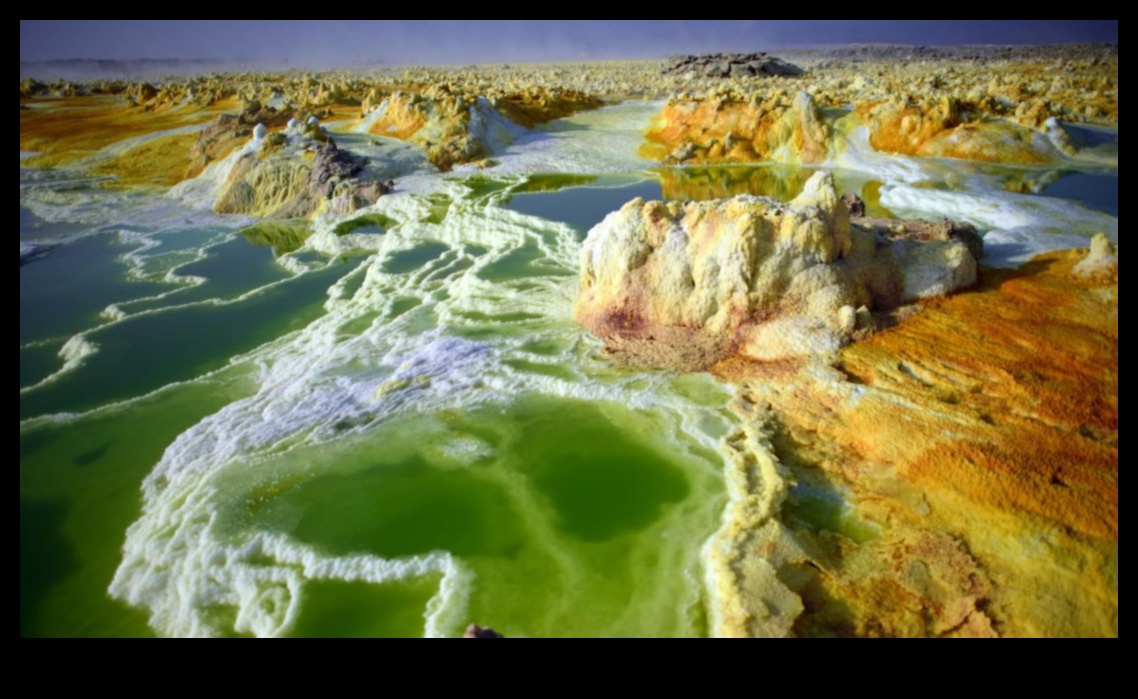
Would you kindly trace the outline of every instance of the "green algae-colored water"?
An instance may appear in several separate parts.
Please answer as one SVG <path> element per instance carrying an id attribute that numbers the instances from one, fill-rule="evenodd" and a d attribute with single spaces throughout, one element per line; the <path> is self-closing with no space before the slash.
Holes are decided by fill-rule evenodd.
<path id="1" fill-rule="evenodd" d="M 249 384 L 236 373 L 216 380 L 178 387 L 118 411 L 61 424 L 48 423 L 20 428 L 20 636 L 152 636 L 143 613 L 111 598 L 106 589 L 121 559 L 125 529 L 139 516 L 141 502 L 139 484 L 179 433 L 249 390 Z"/>
<path id="2" fill-rule="evenodd" d="M 275 259 L 283 253 L 218 227 L 167 231 L 149 246 L 108 233 L 80 239 L 21 269 L 21 636 L 251 635 L 412 637 L 456 634 L 473 621 L 515 636 L 698 636 L 707 632 L 699 548 L 718 525 L 725 499 L 714 438 L 691 427 L 691 394 L 722 403 L 727 394 L 709 381 L 673 390 L 668 377 L 644 378 L 597 362 L 570 318 L 577 234 L 548 219 L 502 220 L 493 203 L 473 213 L 472 225 L 497 229 L 468 239 L 442 225 L 449 215 L 429 200 L 421 228 L 373 258 L 306 257 L 306 273 L 287 272 Z M 68 342 L 88 353 L 65 366 L 59 350 Z M 610 191 L 567 189 L 565 196 L 595 195 L 609 207 Z M 450 352 L 473 352 L 481 363 L 468 369 Z M 267 392 L 297 388 L 297 399 L 266 399 Z M 313 369 L 311 358 L 338 352 L 344 357 Z M 335 406 L 335 389 L 350 397 L 350 407 Z M 421 375 L 397 376 L 424 361 Z M 578 215 L 571 226 L 592 225 Z"/>
<path id="3" fill-rule="evenodd" d="M 336 447 L 304 450 L 282 457 L 261 476 L 237 473 L 225 481 L 224 530 L 234 533 L 268 529 L 332 557 L 365 554 L 393 560 L 445 551 L 458 558 L 473 575 L 466 614 L 511 636 L 659 635 L 700 635 L 704 600 L 678 572 L 699 566 L 686 540 L 713 531 L 722 506 L 718 469 L 714 454 L 670 453 L 651 441 L 663 425 L 614 405 L 540 398 L 523 400 L 505 409 L 493 408 L 400 420 Z M 324 623 L 326 633 L 350 634 L 353 621 L 348 614 L 341 621 Z M 427 599 L 416 597 L 420 636 Z"/>
<path id="4" fill-rule="evenodd" d="M 704 376 L 678 377 L 613 367 L 571 319 L 578 244 L 592 226 L 633 197 L 706 199 L 746 193 L 789 199 L 809 171 L 765 168 L 696 168 L 647 176 L 535 178 L 533 182 L 477 180 L 466 194 L 395 197 L 354 233 L 386 222 L 374 256 L 346 258 L 305 249 L 291 256 L 305 272 L 281 263 L 295 239 L 254 246 L 223 222 L 164 231 L 146 249 L 134 238 L 105 233 L 72 241 L 21 269 L 21 636 L 269 635 L 294 637 L 458 635 L 468 622 L 491 626 L 511 636 L 699 636 L 708 633 L 701 547 L 719 525 L 726 499 L 716 444 L 732 428 L 725 389 Z M 804 482 L 792 495 L 786 516 L 798 526 L 864 538 L 875 533 L 847 516 L 839 495 Z M 1056 179 L 1042 195 L 1075 198 L 1110 213 L 1109 182 L 1084 173 Z M 842 189 L 861 192 L 875 214 L 888 214 L 876 197 L 883 184 L 866 175 L 842 174 Z M 72 225 L 36 223 L 36 239 L 73 232 Z M 88 352 L 62 373 L 64 345 Z"/>

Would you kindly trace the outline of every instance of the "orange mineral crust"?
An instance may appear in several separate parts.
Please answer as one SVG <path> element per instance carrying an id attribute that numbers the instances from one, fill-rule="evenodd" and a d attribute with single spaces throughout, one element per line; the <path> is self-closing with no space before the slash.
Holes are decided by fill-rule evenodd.
<path id="1" fill-rule="evenodd" d="M 983 291 L 931 303 L 929 308 L 898 328 L 847 349 L 842 357 L 844 370 L 857 380 L 925 406 L 933 419 L 926 421 L 905 420 L 904 430 L 936 437 L 938 433 L 958 437 L 959 425 L 968 425 L 967 433 L 919 456 L 909 470 L 915 481 L 932 488 L 938 483 L 952 482 L 954 490 L 978 503 L 1030 513 L 1076 533 L 1117 541 L 1118 499 L 1117 466 L 1118 396 L 1118 326 L 1116 278 L 1108 282 L 1076 282 L 1071 270 L 1077 259 L 1067 252 L 1042 256 L 1020 272 L 986 270 Z"/>
<path id="2" fill-rule="evenodd" d="M 801 91 L 797 96 L 779 94 L 766 100 L 743 100 L 735 96 L 716 96 L 698 100 L 672 99 L 655 118 L 646 135 L 648 141 L 641 149 L 643 156 L 675 163 L 731 163 L 761 161 L 802 164 L 817 164 L 826 160 L 828 131 L 810 94 Z"/>
<path id="3" fill-rule="evenodd" d="M 20 151 L 40 153 L 33 160 L 25 161 L 24 165 L 43 166 L 64 165 L 95 153 L 117 142 L 164 131 L 203 124 L 211 120 L 225 107 L 236 105 L 216 104 L 203 109 L 192 105 L 155 111 L 123 104 L 120 97 L 98 95 L 89 97 L 53 98 L 31 101 L 32 108 L 20 110 Z M 187 153 L 180 148 L 186 144 L 179 143 L 179 157 L 188 160 Z"/>
<path id="4" fill-rule="evenodd" d="M 846 494 L 847 512 L 822 526 L 792 491 L 782 517 L 813 553 L 812 566 L 787 569 L 784 578 L 806 605 L 794 631 L 807 635 L 1006 635 L 1116 636 L 1118 631 L 1118 297 L 1116 264 L 1087 278 L 1075 271 L 1085 252 L 1069 251 L 1042 255 L 1018 271 L 985 269 L 978 290 L 928 302 L 917 314 L 841 351 L 840 373 L 775 371 L 736 360 L 719 365 L 720 374 L 743 385 L 744 396 L 771 404 L 779 429 L 773 446 L 800 486 Z"/>
<path id="5" fill-rule="evenodd" d="M 987 162 L 1030 164 L 1046 163 L 1053 158 L 1036 141 L 1038 133 L 1009 119 L 989 117 L 973 105 L 963 105 L 959 100 L 946 97 L 919 104 L 906 104 L 895 101 L 870 102 L 858 105 L 854 113 L 868 129 L 870 142 L 876 151 L 926 157 L 938 157 Z"/>

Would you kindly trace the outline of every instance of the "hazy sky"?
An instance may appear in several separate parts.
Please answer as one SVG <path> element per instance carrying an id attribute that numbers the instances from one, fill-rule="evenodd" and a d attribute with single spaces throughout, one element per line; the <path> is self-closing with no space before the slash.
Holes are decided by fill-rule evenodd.
<path id="1" fill-rule="evenodd" d="M 781 46 L 837 43 L 996 44 L 1089 41 L 1118 41 L 1118 20 L 560 20 L 98 20 L 20 20 L 20 60 L 64 58 L 183 58 L 250 59 L 313 65 L 379 60 L 394 63 L 554 60 L 582 58 L 656 57 L 685 52 L 774 49 Z"/>

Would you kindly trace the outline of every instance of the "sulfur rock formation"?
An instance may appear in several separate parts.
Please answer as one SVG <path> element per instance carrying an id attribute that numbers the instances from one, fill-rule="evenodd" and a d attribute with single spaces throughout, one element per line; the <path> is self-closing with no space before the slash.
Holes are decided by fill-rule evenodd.
<path id="1" fill-rule="evenodd" d="M 441 170 L 448 171 L 457 165 L 485 160 L 498 148 L 508 144 L 529 127 L 585 109 L 595 108 L 601 104 L 599 99 L 577 91 L 550 91 L 531 89 L 488 97 L 463 91 L 447 82 L 420 93 L 397 91 L 378 104 L 364 119 L 370 133 L 409 141 L 423 148 L 431 162 Z M 369 105 L 373 98 L 370 93 L 366 101 Z"/>
<path id="2" fill-rule="evenodd" d="M 1118 257 L 1112 243 L 1104 234 L 1100 233 L 1092 237 L 1090 250 L 1086 258 L 1074 266 L 1074 274 L 1085 279 L 1090 278 L 1102 278 L 1117 274 L 1118 264 Z"/>
<path id="3" fill-rule="evenodd" d="M 1020 270 L 985 270 L 979 291 L 928 302 L 919 315 L 843 349 L 831 366 L 780 375 L 759 364 L 732 358 L 712 370 L 740 387 L 734 408 L 744 421 L 728 474 L 742 470 L 732 498 L 745 515 L 729 517 L 709 553 L 719 598 L 731 602 L 718 620 L 720 633 L 867 636 L 1118 636 L 1118 291 L 1116 259 L 1099 243 L 1094 250 L 1047 253 Z M 755 433 L 766 438 L 750 442 L 741 438 Z"/>
<path id="4" fill-rule="evenodd" d="M 910 235 L 876 221 L 851 223 L 847 205 L 839 199 L 830 174 L 818 172 L 808 180 L 802 193 L 788 204 L 749 195 L 713 202 L 668 203 L 633 200 L 591 230 L 581 251 L 581 294 L 575 308 L 576 319 L 606 341 L 610 350 L 638 363 L 699 369 L 733 353 L 768 362 L 837 352 L 868 320 L 869 312 L 889 310 L 918 299 L 947 294 L 976 283 L 976 260 L 964 230 L 950 225 L 938 234 Z"/>
<path id="5" fill-rule="evenodd" d="M 1118 499 L 1117 254 L 1103 235 L 1086 251 L 1048 253 L 1019 270 L 976 270 L 983 242 L 968 224 L 864 218 L 857 197 L 838 198 L 828 175 L 817 173 L 789 206 L 744 195 L 725 201 L 681 204 L 631 202 L 592 230 L 582 250 L 582 287 L 575 315 L 624 360 L 688 370 L 707 368 L 739 389 L 729 407 L 741 422 L 723 442 L 729 500 L 722 525 L 703 550 L 713 635 L 742 637 L 821 636 L 985 637 L 1118 635 Z M 870 314 L 915 299 L 922 300 L 917 313 Z M 979 283 L 980 293 L 945 294 Z"/>
<path id="6" fill-rule="evenodd" d="M 858 105 L 851 118 L 854 123 L 867 129 L 871 145 L 878 151 L 925 157 L 943 157 L 984 162 L 1039 164 L 1051 161 L 1070 149 L 1063 141 L 1062 131 L 1041 102 L 1028 109 L 1018 110 L 1014 118 L 999 115 L 998 105 L 990 100 L 970 104 L 954 97 L 946 96 L 912 103 L 897 99 L 866 102 Z"/>
<path id="7" fill-rule="evenodd" d="M 239 213 L 279 219 L 302 218 L 321 212 L 348 213 L 370 205 L 390 190 L 390 184 L 362 178 L 367 160 L 336 147 L 335 141 L 325 138 L 326 142 L 299 154 L 290 150 L 266 154 L 263 149 L 252 148 L 240 154 L 224 182 L 213 207 L 219 213 Z M 259 140 L 268 141 L 272 136 L 262 132 Z"/>
<path id="8" fill-rule="evenodd" d="M 818 164 L 826 161 L 830 130 L 823 121 L 813 98 L 809 93 L 802 91 L 791 97 L 778 95 L 766 100 L 741 100 L 726 94 L 709 99 L 672 98 L 655 118 L 646 135 L 648 142 L 642 154 L 672 163 L 709 163 L 765 161 L 798 164 Z"/>
<path id="9" fill-rule="evenodd" d="M 582 251 L 582 287 L 576 317 L 625 360 L 688 370 L 707 368 L 739 389 L 729 407 L 741 421 L 723 443 L 729 499 L 722 526 L 703 549 L 713 635 L 738 637 L 826 636 L 981 637 L 1008 636 L 1118 636 L 1118 498 L 1117 255 L 1103 235 L 1086 251 L 1047 253 L 1020 270 L 976 270 L 983 243 L 970 225 L 849 217 L 861 208 L 854 196 L 839 200 L 827 174 L 815 174 L 790 205 L 744 196 L 725 201 L 681 204 L 631 202 L 592 230 Z M 859 302 L 878 310 L 921 298 L 919 313 L 891 317 L 871 314 Z M 943 295 L 979 282 L 980 293 Z"/>

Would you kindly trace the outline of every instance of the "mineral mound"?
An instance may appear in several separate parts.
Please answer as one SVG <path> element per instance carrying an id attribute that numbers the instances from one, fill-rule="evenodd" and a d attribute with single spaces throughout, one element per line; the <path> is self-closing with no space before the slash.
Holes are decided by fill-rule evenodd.
<path id="1" fill-rule="evenodd" d="M 802 193 L 788 204 L 746 195 L 719 201 L 679 203 L 631 201 L 591 230 L 581 252 L 581 292 L 575 311 L 577 320 L 607 342 L 609 350 L 635 363 L 686 369 L 702 368 L 734 353 L 759 361 L 777 361 L 837 352 L 860 327 L 871 324 L 870 311 L 885 311 L 919 299 L 945 295 L 976 283 L 979 238 L 970 227 L 947 225 L 935 231 L 928 226 L 913 226 L 919 234 L 907 236 L 904 225 L 891 229 L 871 221 L 851 223 L 848 205 L 837 195 L 831 174 L 819 171 L 808 180 Z"/>

